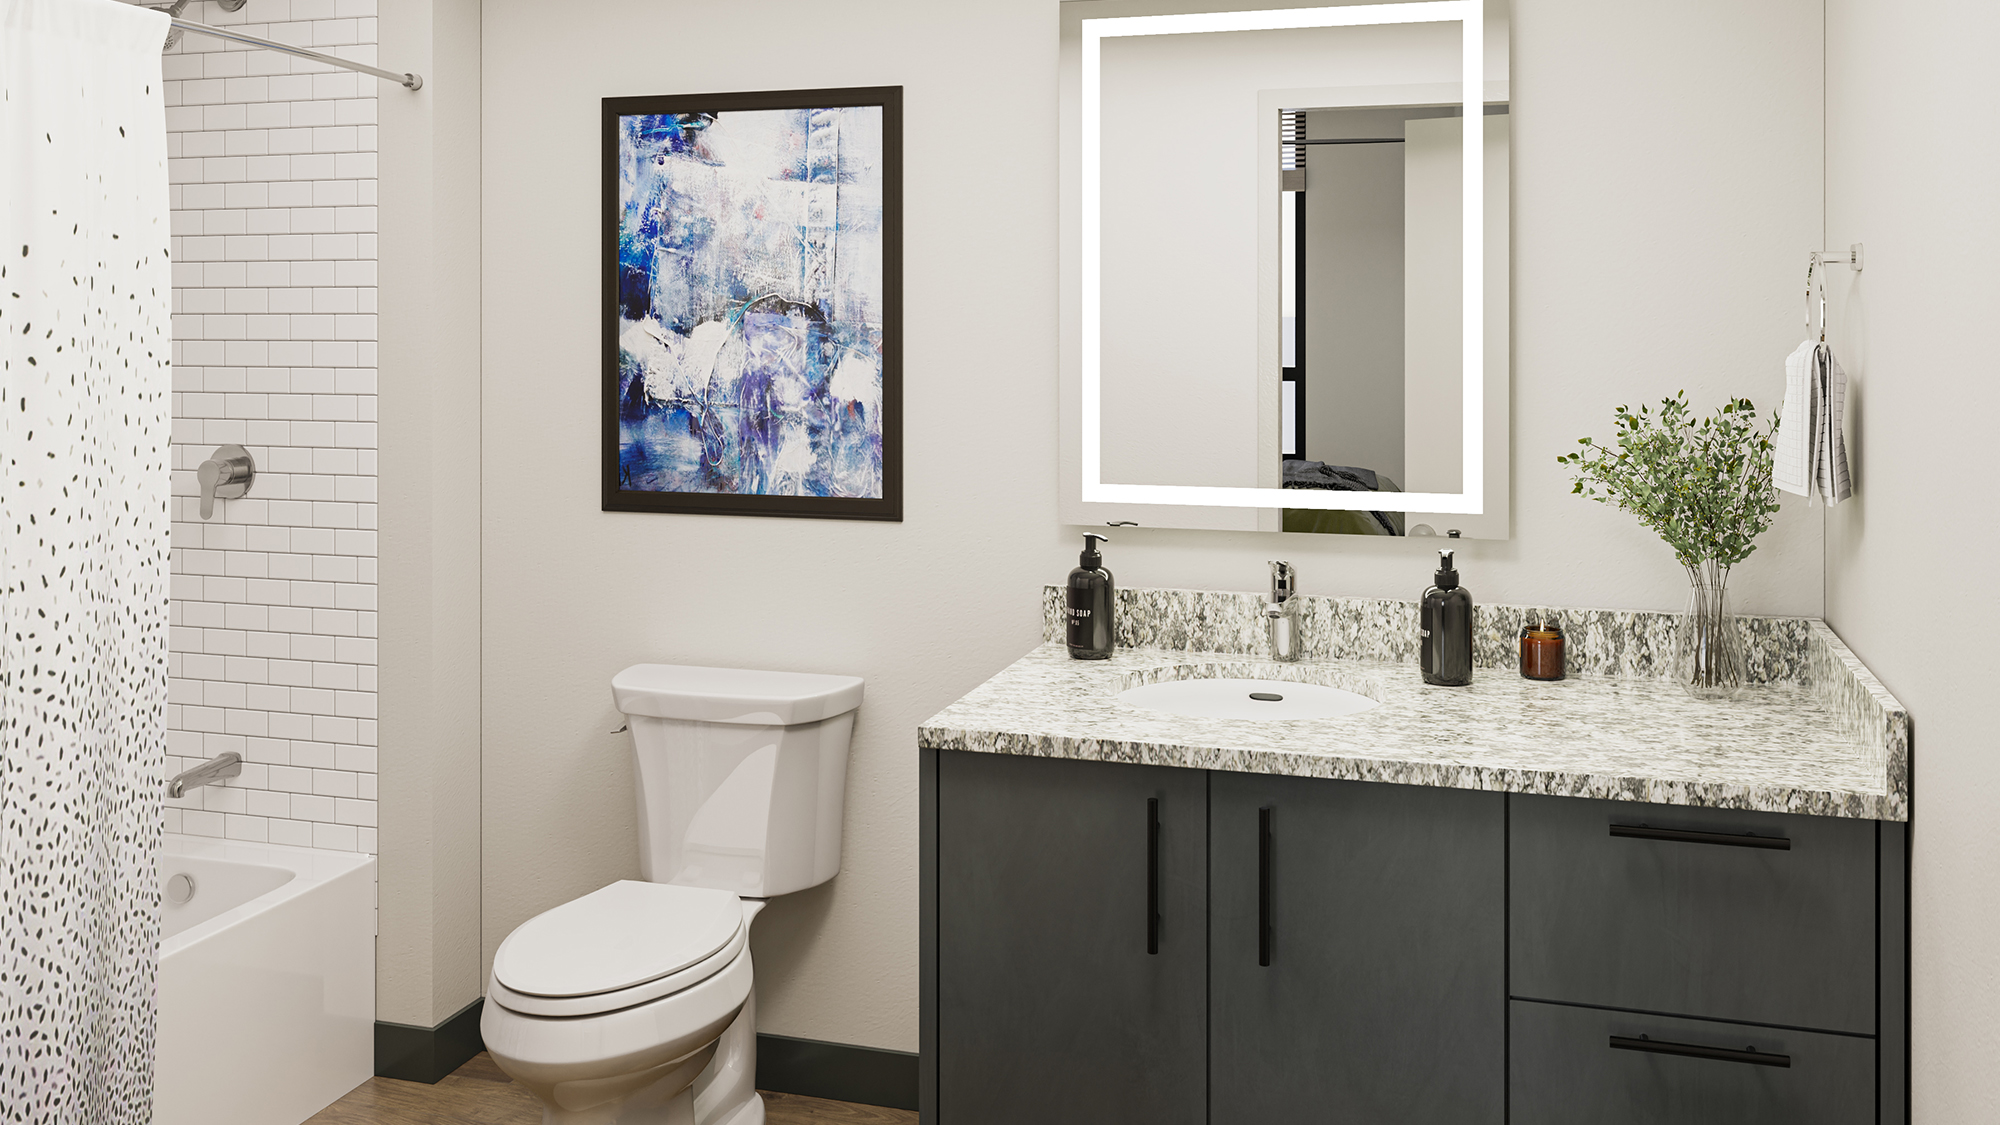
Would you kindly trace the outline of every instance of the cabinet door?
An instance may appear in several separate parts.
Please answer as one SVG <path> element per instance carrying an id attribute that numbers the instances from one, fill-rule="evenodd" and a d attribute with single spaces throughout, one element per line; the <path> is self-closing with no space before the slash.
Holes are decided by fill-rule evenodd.
<path id="1" fill-rule="evenodd" d="M 1307 1121 L 1426 1125 L 1499 1125 L 1505 1113 L 1505 804 L 1499 793 L 1214 772 L 1211 776 L 1211 1120 L 1219 1125 Z"/>
<path id="2" fill-rule="evenodd" d="M 1524 1125 L 1600 1125 L 1643 1122 L 1647 1125 L 1872 1125 L 1876 1121 L 1875 1092 L 1876 1043 L 1870 1038 L 1679 1018 L 1516 1000 L 1512 1024 L 1512 1121 Z"/>
<path id="3" fill-rule="evenodd" d="M 1206 1119 L 1206 775 L 1200 771 L 944 751 L 938 773 L 938 1120 L 945 1125 L 1095 1125 L 1115 1121 L 1197 1125 Z"/>

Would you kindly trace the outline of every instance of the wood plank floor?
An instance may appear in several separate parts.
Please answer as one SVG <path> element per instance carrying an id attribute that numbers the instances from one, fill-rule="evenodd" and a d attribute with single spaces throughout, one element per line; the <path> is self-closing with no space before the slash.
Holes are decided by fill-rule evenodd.
<path id="1" fill-rule="evenodd" d="M 307 1125 L 541 1125 L 541 1107 L 526 1090 L 514 1084 L 483 1052 L 435 1086 L 375 1077 L 310 1119 Z M 766 1125 L 916 1125 L 916 1112 L 765 1092 Z"/>

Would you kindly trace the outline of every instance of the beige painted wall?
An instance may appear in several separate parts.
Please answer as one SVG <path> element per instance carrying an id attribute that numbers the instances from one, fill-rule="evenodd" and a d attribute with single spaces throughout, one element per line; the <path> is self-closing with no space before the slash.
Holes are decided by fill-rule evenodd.
<path id="1" fill-rule="evenodd" d="M 397 0 L 382 7 L 382 55 L 427 80 L 415 93 L 384 83 L 380 95 L 381 336 L 380 347 L 380 754 L 377 1019 L 414 1026 L 433 1027 L 478 998 L 484 986 L 480 946 L 479 418 L 479 0 Z"/>
<path id="2" fill-rule="evenodd" d="M 2000 761 L 1992 719 L 1993 674 L 1986 657 L 2000 628 L 2000 610 L 1989 590 L 2000 548 L 2000 508 L 1976 474 L 1994 446 L 1989 421 L 2000 409 L 2000 374 L 1984 331 L 2000 304 L 2000 204 L 2000 73 L 1992 67 L 1991 46 L 2000 40 L 2000 9 L 1987 0 L 1830 0 L 1827 6 L 1827 247 L 1865 244 L 1865 271 L 1833 270 L 1832 338 L 1850 376 L 1849 438 L 1856 497 L 1827 513 L 1827 616 L 1830 623 L 1912 711 L 1915 779 L 1912 822 L 1913 1117 L 1921 1125 L 2000 1119 L 2000 875 Z"/>
<path id="3" fill-rule="evenodd" d="M 526 0 L 486 0 L 484 25 L 483 926 L 486 953 L 530 915 L 637 870 L 629 755 L 606 684 L 621 666 L 651 659 L 854 673 L 868 677 L 849 783 L 845 870 L 831 885 L 776 901 L 756 927 L 761 1026 L 769 1032 L 891 1048 L 916 1048 L 916 724 L 1037 643 L 1039 588 L 1073 566 L 1075 531 L 1056 522 L 1056 3 L 1052 0 L 675 3 L 604 0 L 552 10 Z M 1739 393 L 1776 402 L 1782 357 L 1797 340 L 1798 256 L 1821 236 L 1820 0 L 1693 0 L 1667 8 L 1573 0 L 1518 0 L 1514 12 L 1514 539 L 1462 544 L 1459 566 L 1477 599 L 1678 609 L 1685 581 L 1669 552 L 1628 517 L 1575 498 L 1554 458 L 1584 433 L 1608 434 L 1612 407 L 1686 389 L 1704 405 Z M 906 90 L 907 514 L 901 525 L 602 513 L 598 509 L 598 98 L 609 95 L 902 83 Z M 1415 597 L 1435 566 L 1420 543 L 1125 528 L 1107 555 L 1124 584 L 1257 589 L 1269 557 L 1292 558 L 1307 592 Z M 1792 502 L 1734 584 L 1744 610 L 1817 614 L 1822 606 L 1820 517 Z"/>
<path id="4" fill-rule="evenodd" d="M 827 886 L 776 900 L 755 928 L 761 1028 L 770 1032 L 909 1050 L 916 1041 L 916 724 L 1038 641 L 1038 587 L 1075 564 L 1053 519 L 1054 333 L 1054 4 L 778 3 L 703 5 L 611 0 L 552 13 L 547 4 L 497 0 L 486 5 L 486 517 L 485 934 L 488 951 L 531 914 L 637 870 L 629 744 L 610 701 L 609 677 L 631 662 L 664 661 L 852 673 L 868 678 L 850 769 L 843 873 Z M 598 117 L 600 96 L 876 84 L 906 87 L 906 522 L 901 524 L 603 513 L 598 510 Z"/>

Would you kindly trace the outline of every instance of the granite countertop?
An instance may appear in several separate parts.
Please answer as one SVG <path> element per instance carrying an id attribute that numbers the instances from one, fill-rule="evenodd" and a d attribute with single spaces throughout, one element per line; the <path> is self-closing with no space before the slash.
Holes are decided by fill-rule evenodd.
<path id="1" fill-rule="evenodd" d="M 920 745 L 930 748 L 1888 820 L 1908 819 L 1908 716 L 1823 623 L 1798 619 L 1799 626 L 1774 630 L 1800 649 L 1787 675 L 1752 685 L 1740 701 L 1698 702 L 1660 675 L 1581 674 L 1556 682 L 1527 681 L 1511 668 L 1480 667 L 1470 688 L 1427 687 L 1413 662 L 1388 659 L 1324 658 L 1283 665 L 1259 657 L 1183 647 L 1122 647 L 1110 660 L 1071 660 L 1061 643 L 1045 643 L 921 725 Z M 1204 675 L 1312 682 L 1359 691 L 1382 705 L 1342 718 L 1272 721 L 1193 718 L 1126 706 L 1116 695 L 1142 683 Z M 1324 599 L 1320 615 L 1396 612 L 1352 599 Z"/>

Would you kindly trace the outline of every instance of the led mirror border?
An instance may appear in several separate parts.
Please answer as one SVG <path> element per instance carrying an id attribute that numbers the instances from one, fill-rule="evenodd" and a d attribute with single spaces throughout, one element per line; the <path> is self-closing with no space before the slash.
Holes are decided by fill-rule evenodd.
<path id="1" fill-rule="evenodd" d="M 1250 487 L 1112 484 L 1102 482 L 1101 417 L 1101 43 L 1116 37 L 1449 22 L 1462 22 L 1462 120 L 1480 123 L 1484 114 L 1484 71 L 1483 0 L 1428 0 L 1424 2 L 1086 19 L 1081 21 L 1082 150 L 1082 352 L 1081 375 L 1082 501 L 1087 502 L 1365 511 L 1381 505 L 1380 494 Z M 1463 132 L 1463 300 L 1463 476 L 1461 493 L 1404 493 L 1397 496 L 1397 508 L 1439 514 L 1481 514 L 1483 506 L 1484 320 L 1484 130 L 1467 126 Z"/>

